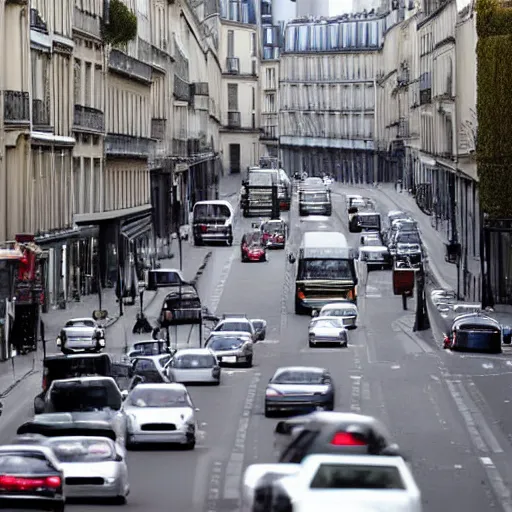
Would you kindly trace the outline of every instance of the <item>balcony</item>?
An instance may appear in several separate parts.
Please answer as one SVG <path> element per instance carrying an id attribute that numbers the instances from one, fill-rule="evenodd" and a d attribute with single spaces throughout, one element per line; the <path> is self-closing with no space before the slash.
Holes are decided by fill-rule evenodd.
<path id="1" fill-rule="evenodd" d="M 74 105 L 74 118 L 73 127 L 75 131 L 91 132 L 96 133 L 104 133 L 104 114 L 101 110 L 81 105 Z"/>
<path id="2" fill-rule="evenodd" d="M 236 75 L 240 73 L 240 60 L 239 58 L 231 57 L 227 57 L 226 60 L 226 73 Z"/>
<path id="3" fill-rule="evenodd" d="M 189 85 L 191 90 L 190 94 L 193 96 L 209 96 L 209 84 L 206 82 L 201 82 L 197 83 L 193 83 Z"/>
<path id="4" fill-rule="evenodd" d="M 266 126 L 261 129 L 262 134 L 261 132 L 260 139 L 263 140 L 277 140 L 277 126 Z"/>
<path id="5" fill-rule="evenodd" d="M 77 31 L 81 32 L 87 35 L 91 35 L 101 40 L 101 20 L 99 16 L 95 16 L 91 14 L 87 13 L 76 7 L 74 9 L 73 25 L 73 29 Z"/>
<path id="6" fill-rule="evenodd" d="M 398 124 L 397 138 L 401 139 L 408 138 L 410 137 L 409 128 L 409 120 L 405 118 L 400 118 Z"/>
<path id="7" fill-rule="evenodd" d="M 172 152 L 173 156 L 178 157 L 186 157 L 188 152 L 187 141 L 185 140 L 176 139 L 172 139 Z"/>
<path id="8" fill-rule="evenodd" d="M 105 141 L 105 151 L 108 157 L 125 157 L 147 159 L 152 153 L 156 142 L 151 139 L 135 136 L 120 134 L 107 134 Z"/>
<path id="9" fill-rule="evenodd" d="M 179 101 L 190 102 L 191 97 L 190 96 L 190 84 L 179 77 L 175 73 L 174 78 L 174 83 L 173 94 L 175 99 Z"/>
<path id="10" fill-rule="evenodd" d="M 151 83 L 152 79 L 152 67 L 139 60 L 131 57 L 118 50 L 113 49 L 110 54 L 109 67 L 112 71 L 125 75 L 129 77 L 147 84 Z"/>
<path id="11" fill-rule="evenodd" d="M 144 40 L 138 37 L 137 48 L 137 56 L 139 60 L 151 66 L 156 67 L 161 69 L 165 69 L 168 60 L 168 56 L 163 51 Z"/>
<path id="12" fill-rule="evenodd" d="M 158 140 L 164 140 L 166 133 L 166 119 L 153 118 L 151 121 L 151 138 Z"/>
<path id="13" fill-rule="evenodd" d="M 39 14 L 38 10 L 35 8 L 31 8 L 30 11 L 30 29 L 35 30 L 43 33 L 48 34 L 47 24 L 43 20 Z"/>
<path id="14" fill-rule="evenodd" d="M 398 72 L 397 75 L 397 85 L 398 87 L 402 87 L 408 84 L 410 80 L 409 69 L 406 67 L 401 67 Z"/>
<path id="15" fill-rule="evenodd" d="M 241 126 L 241 112 L 228 112 L 227 127 L 230 128 L 240 128 Z"/>
<path id="16" fill-rule="evenodd" d="M 5 124 L 19 124 L 30 123 L 30 114 L 29 93 L 20 91 L 4 90 L 4 120 Z"/>
<path id="17" fill-rule="evenodd" d="M 32 123 L 34 130 L 39 131 L 46 131 L 51 129 L 50 120 L 50 112 L 49 107 L 43 100 L 35 99 L 32 102 Z"/>
<path id="18" fill-rule="evenodd" d="M 187 150 L 188 156 L 194 156 L 200 154 L 201 150 L 200 149 L 200 139 L 196 138 L 192 138 L 194 139 L 189 139 L 187 142 Z"/>

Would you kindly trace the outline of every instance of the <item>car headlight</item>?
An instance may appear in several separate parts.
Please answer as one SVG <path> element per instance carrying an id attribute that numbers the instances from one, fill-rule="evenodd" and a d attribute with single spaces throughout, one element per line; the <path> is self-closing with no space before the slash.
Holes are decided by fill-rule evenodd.
<path id="1" fill-rule="evenodd" d="M 106 343 L 105 344 L 105 339 L 101 338 L 99 341 L 99 345 L 102 347 L 105 347 Z"/>
<path id="2" fill-rule="evenodd" d="M 313 332 L 309 332 L 309 338 L 313 338 L 315 337 L 315 333 Z"/>
<path id="3" fill-rule="evenodd" d="M 109 477 L 105 478 L 106 485 L 107 484 L 111 485 L 116 483 L 116 478 L 114 477 Z"/>
<path id="4" fill-rule="evenodd" d="M 60 335 L 59 337 L 57 337 L 56 341 L 56 345 L 59 346 L 61 346 L 62 342 Z"/>

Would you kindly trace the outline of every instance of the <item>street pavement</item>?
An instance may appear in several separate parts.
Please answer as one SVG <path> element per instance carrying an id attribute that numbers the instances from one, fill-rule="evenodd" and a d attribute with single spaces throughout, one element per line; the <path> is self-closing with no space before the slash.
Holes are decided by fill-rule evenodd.
<path id="1" fill-rule="evenodd" d="M 241 263 L 239 241 L 244 230 L 250 229 L 251 219 L 238 218 L 234 247 L 211 247 L 212 259 L 198 285 L 203 302 L 218 313 L 245 313 L 252 318 L 264 318 L 268 322 L 267 339 L 256 344 L 254 367 L 250 369 L 224 369 L 220 387 L 190 387 L 190 393 L 199 412 L 200 438 L 194 452 L 150 449 L 128 452 L 131 491 L 125 510 L 145 512 L 233 512 L 239 510 L 240 483 L 244 467 L 253 462 L 274 462 L 273 433 L 277 420 L 264 418 L 263 405 L 266 383 L 278 367 L 288 365 L 324 366 L 332 373 L 336 389 L 336 410 L 367 413 L 380 418 L 387 424 L 409 460 L 423 494 L 425 511 L 511 511 L 509 469 L 512 448 L 499 428 L 496 406 L 481 397 L 466 379 L 466 374 L 482 368 L 480 360 L 444 352 L 429 331 L 418 335 L 412 332 L 414 303 L 404 312 L 400 298 L 392 295 L 391 271 L 376 271 L 361 279 L 359 289 L 359 328 L 350 332 L 348 349 L 309 349 L 307 342 L 308 317 L 293 314 L 294 266 L 287 262 L 286 252 L 296 252 L 303 232 L 321 229 L 341 230 L 353 245 L 357 245 L 357 235 L 348 233 L 343 190 L 333 193 L 334 211 L 332 218 L 314 217 L 299 220 L 295 205 L 285 217 L 290 221 L 291 233 L 287 251 L 271 251 L 266 263 Z M 12 402 L 10 394 L 4 409 L 11 419 L 7 429 L 0 423 L 0 441 L 5 442 L 14 432 L 15 427 L 30 416 L 32 400 L 39 386 L 39 379 L 28 379 L 12 392 L 21 403 Z M 82 503 L 70 506 L 68 510 L 104 512 L 116 507 Z M 109 333 L 109 347 L 120 353 L 125 343 L 123 335 L 113 341 Z M 510 381 L 498 381 L 504 396 L 510 388 Z M 512 365 L 504 355 L 500 360 L 501 370 Z M 502 402 L 503 416 L 509 407 Z M 22 404 L 21 393 L 29 398 Z M 148 309 L 150 321 L 155 312 Z M 204 248 L 190 248 L 194 252 Z"/>

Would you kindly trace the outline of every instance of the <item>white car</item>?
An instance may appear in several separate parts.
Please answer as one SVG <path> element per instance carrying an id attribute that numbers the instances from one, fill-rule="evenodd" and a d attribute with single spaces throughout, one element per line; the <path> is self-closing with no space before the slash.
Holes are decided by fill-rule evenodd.
<path id="1" fill-rule="evenodd" d="M 171 382 L 182 383 L 208 383 L 219 386 L 221 378 L 221 369 L 217 358 L 213 351 L 207 348 L 200 349 L 183 349 L 178 351 L 169 362 L 166 368 L 167 376 Z"/>
<path id="2" fill-rule="evenodd" d="M 356 305 L 349 301 L 338 301 L 340 302 L 331 303 L 324 306 L 322 308 L 318 314 L 313 313 L 314 316 L 321 317 L 333 317 L 341 319 L 346 328 L 357 328 L 358 310 Z"/>
<path id="3" fill-rule="evenodd" d="M 132 390 L 126 399 L 123 408 L 128 418 L 126 443 L 128 448 L 138 444 L 149 443 L 179 443 L 188 449 L 194 449 L 196 441 L 197 425 L 195 414 L 197 410 L 194 406 L 187 390 L 184 385 L 175 383 L 164 383 L 160 384 L 139 384 Z"/>
<path id="4" fill-rule="evenodd" d="M 343 347 L 348 347 L 348 334 L 341 318 L 333 317 L 326 317 L 320 316 L 311 320 L 309 325 L 308 338 L 309 347 L 312 348 L 321 344 L 334 344 Z"/>
<path id="5" fill-rule="evenodd" d="M 253 464 L 246 469 L 243 482 L 243 512 L 254 512 L 255 497 L 272 496 L 273 502 L 277 501 L 283 505 L 283 510 L 292 510 L 296 512 L 337 512 L 341 510 L 350 510 L 384 512 L 422 512 L 421 493 L 407 464 L 401 457 L 340 455 L 312 455 L 305 458 L 301 464 Z"/>
<path id="6" fill-rule="evenodd" d="M 57 347 L 65 354 L 80 352 L 99 352 L 104 349 L 106 344 L 105 339 L 105 329 L 101 327 L 97 321 L 91 318 L 75 318 L 67 321 L 65 325 L 61 330 L 56 340 Z"/>
<path id="7" fill-rule="evenodd" d="M 250 319 L 245 315 L 225 314 L 215 326 L 213 331 L 245 332 L 250 334 L 254 342 L 265 339 L 266 335 L 266 328 L 267 324 L 265 320 L 259 319 Z"/>

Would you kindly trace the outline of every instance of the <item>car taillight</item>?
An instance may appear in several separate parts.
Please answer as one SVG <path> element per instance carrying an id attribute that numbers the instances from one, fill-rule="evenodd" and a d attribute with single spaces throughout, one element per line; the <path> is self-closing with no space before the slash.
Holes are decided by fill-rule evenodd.
<path id="1" fill-rule="evenodd" d="M 347 294 L 346 298 L 349 300 L 354 300 L 355 296 L 354 291 L 352 288 Z"/>
<path id="2" fill-rule="evenodd" d="M 297 298 L 302 299 L 300 300 L 305 299 L 305 295 L 303 291 L 302 290 L 298 290 L 300 291 L 297 291 Z"/>
<path id="3" fill-rule="evenodd" d="M 201 232 L 205 233 L 206 231 L 207 233 L 207 226 L 205 225 L 200 225 L 200 228 Z"/>
<path id="4" fill-rule="evenodd" d="M 0 490 L 9 491 L 24 491 L 42 488 L 53 489 L 58 489 L 62 485 L 61 478 L 57 476 L 42 478 L 27 478 L 5 475 L 0 475 Z"/>
<path id="5" fill-rule="evenodd" d="M 331 445 L 338 446 L 366 446 L 367 444 L 365 441 L 357 437 L 353 434 L 345 432 L 337 432 L 333 437 L 331 441 Z"/>

